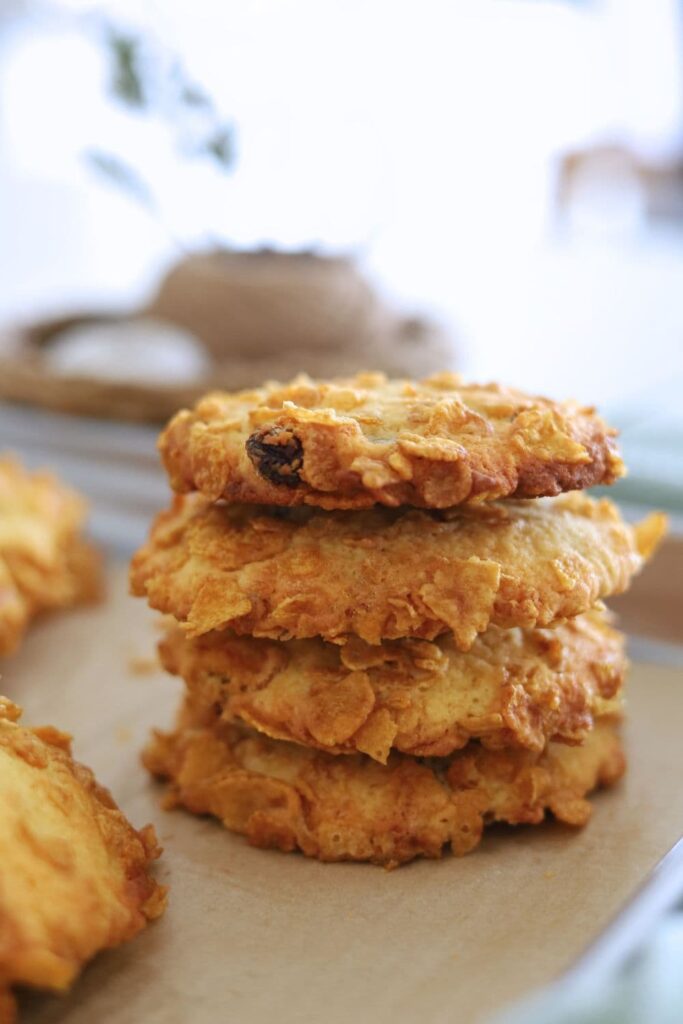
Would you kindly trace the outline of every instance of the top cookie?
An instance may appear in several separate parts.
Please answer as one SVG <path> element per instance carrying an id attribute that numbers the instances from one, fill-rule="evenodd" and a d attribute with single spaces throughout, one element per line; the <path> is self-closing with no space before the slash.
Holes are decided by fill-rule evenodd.
<path id="1" fill-rule="evenodd" d="M 458 375 L 443 373 L 419 382 L 386 379 L 383 374 L 365 373 L 349 379 L 318 384 L 304 375 L 285 385 L 271 383 L 259 389 L 232 394 L 216 392 L 203 398 L 192 411 L 179 411 L 161 435 L 159 448 L 173 487 L 181 493 L 196 489 L 211 500 L 278 505 L 312 505 L 328 509 L 365 508 L 377 504 L 439 508 L 512 496 L 531 498 L 613 482 L 625 472 L 614 441 L 615 432 L 591 409 L 569 402 L 556 403 L 496 385 L 464 385 Z"/>

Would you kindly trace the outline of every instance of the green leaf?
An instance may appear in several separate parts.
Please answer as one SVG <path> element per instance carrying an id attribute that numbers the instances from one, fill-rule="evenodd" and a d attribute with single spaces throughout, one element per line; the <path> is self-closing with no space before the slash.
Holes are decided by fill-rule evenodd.
<path id="1" fill-rule="evenodd" d="M 227 126 L 217 128 L 214 132 L 206 141 L 200 149 L 210 156 L 221 166 L 223 170 L 227 170 L 231 168 L 235 160 L 235 154 L 234 133 L 231 127 Z"/>
<path id="2" fill-rule="evenodd" d="M 142 205 L 151 210 L 156 206 L 151 189 L 138 173 L 116 155 L 98 150 L 90 150 L 84 152 L 84 157 L 89 166 L 112 185 L 129 195 Z"/>
<path id="3" fill-rule="evenodd" d="M 140 52 L 141 44 L 139 39 L 134 36 L 124 34 L 110 27 L 107 42 L 110 48 L 112 61 L 111 88 L 113 94 L 124 104 L 131 107 L 144 108 L 146 103 L 141 66 Z"/>

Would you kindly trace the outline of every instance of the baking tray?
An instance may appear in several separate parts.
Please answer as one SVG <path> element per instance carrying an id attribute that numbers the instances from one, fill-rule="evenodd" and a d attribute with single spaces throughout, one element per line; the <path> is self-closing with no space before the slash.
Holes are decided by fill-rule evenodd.
<path id="1" fill-rule="evenodd" d="M 127 595 L 125 565 L 113 564 L 106 604 L 39 622 L 18 655 L 4 663 L 0 689 L 23 706 L 28 724 L 51 722 L 74 733 L 77 758 L 92 766 L 137 826 L 153 820 L 165 849 L 157 874 L 171 888 L 167 914 L 133 942 L 98 957 L 65 998 L 29 993 L 21 998 L 22 1024 L 122 1024 L 140 1020 L 150 1024 L 208 1024 L 227 1019 L 241 1024 L 360 1021 L 433 1024 L 479 1020 L 520 995 L 595 957 L 611 933 L 622 934 L 617 916 L 637 892 L 657 893 L 658 865 L 679 839 L 683 817 L 683 744 L 679 741 L 683 702 L 683 669 L 636 663 L 629 685 L 628 753 L 631 767 L 623 784 L 596 797 L 594 818 L 586 829 L 577 832 L 551 822 L 539 827 L 491 828 L 479 848 L 466 857 L 417 862 L 392 872 L 366 865 L 326 865 L 298 856 L 254 849 L 212 821 L 158 808 L 161 791 L 139 766 L 139 752 L 151 726 L 169 726 L 181 685 L 143 662 L 152 655 L 157 633 L 154 614 Z M 669 583 L 668 558 L 660 555 L 661 576 Z"/>

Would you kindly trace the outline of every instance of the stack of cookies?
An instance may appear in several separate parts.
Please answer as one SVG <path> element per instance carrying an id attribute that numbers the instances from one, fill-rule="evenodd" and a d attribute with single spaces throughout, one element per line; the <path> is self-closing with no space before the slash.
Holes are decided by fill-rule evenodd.
<path id="1" fill-rule="evenodd" d="M 237 394 L 212 394 L 174 418 L 161 436 L 160 449 L 177 496 L 170 510 L 161 514 L 132 566 L 132 589 L 173 620 L 160 645 L 163 666 L 187 685 L 174 732 L 155 734 L 144 756 L 149 770 L 169 782 L 169 802 L 215 817 L 257 845 L 300 851 L 324 860 L 366 860 L 391 866 L 421 855 L 438 856 L 448 844 L 458 854 L 473 849 L 488 822 L 539 823 L 548 810 L 565 823 L 582 826 L 590 816 L 589 791 L 618 780 L 625 766 L 618 729 L 626 664 L 622 637 L 611 624 L 601 599 L 625 590 L 665 531 L 664 518 L 656 513 L 635 527 L 625 524 L 613 504 L 577 493 L 590 485 L 611 483 L 624 472 L 611 431 L 592 409 L 530 397 L 500 386 L 467 386 L 448 373 L 417 383 L 366 374 L 322 385 L 307 378 Z"/>

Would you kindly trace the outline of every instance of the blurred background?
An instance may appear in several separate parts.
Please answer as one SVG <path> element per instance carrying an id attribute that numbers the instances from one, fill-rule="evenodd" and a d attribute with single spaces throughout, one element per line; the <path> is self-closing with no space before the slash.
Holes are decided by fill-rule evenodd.
<path id="1" fill-rule="evenodd" d="M 392 0 L 291 0 L 86 2 L 81 0 L 0 0 L 0 399 L 0 438 L 32 462 L 59 457 L 64 474 L 95 497 L 97 530 L 136 544 L 150 509 L 165 503 L 163 480 L 154 476 L 153 425 L 211 383 L 239 387 L 305 370 L 321 376 L 371 366 L 419 376 L 447 366 L 474 380 L 496 379 L 528 390 L 597 404 L 621 429 L 631 476 L 621 487 L 624 501 L 683 507 L 683 0 Z M 131 456 L 114 477 L 103 463 L 112 450 Z M 83 431 L 83 416 L 99 418 Z"/>

